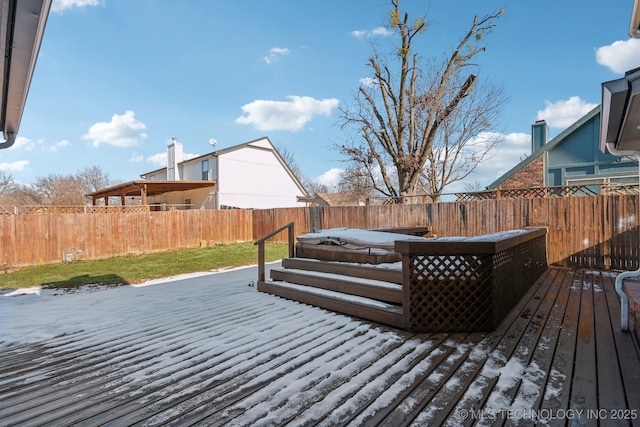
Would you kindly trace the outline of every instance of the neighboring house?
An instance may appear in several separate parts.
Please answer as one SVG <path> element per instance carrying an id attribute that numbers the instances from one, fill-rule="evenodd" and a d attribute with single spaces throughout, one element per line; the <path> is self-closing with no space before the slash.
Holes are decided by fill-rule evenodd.
<path id="1" fill-rule="evenodd" d="M 167 149 L 167 167 L 140 175 L 144 179 L 120 184 L 89 194 L 95 204 L 101 198 L 108 202 L 108 198 L 120 196 L 124 205 L 127 197 L 142 198 L 142 204 L 156 206 L 159 210 L 171 205 L 189 209 L 256 209 L 306 206 L 309 199 L 309 195 L 302 184 L 285 162 L 267 137 L 266 137 L 185 160 L 183 156 L 183 145 L 173 138 Z"/>
<path id="2" fill-rule="evenodd" d="M 311 200 L 311 204 L 317 206 L 366 206 L 367 197 L 356 192 L 348 191 L 347 192 L 335 193 L 325 193 L 319 192 L 315 193 Z"/>
<path id="3" fill-rule="evenodd" d="M 538 121 L 532 125 L 532 154 L 518 164 L 487 187 L 489 190 L 530 188 L 547 186 L 592 185 L 597 192 L 600 185 L 608 183 L 617 184 L 638 183 L 638 164 L 635 158 L 619 157 L 603 153 L 600 149 L 600 115 L 601 109 L 599 105 L 554 138 L 548 141 L 548 128 L 545 121 Z"/>
<path id="4" fill-rule="evenodd" d="M 256 208 L 268 208 L 306 206 L 304 199 L 309 196 L 302 184 L 285 162 L 267 137 L 264 137 L 253 141 L 223 149 L 184 161 L 182 144 L 173 139 L 168 148 L 168 167 L 140 175 L 147 180 L 190 181 L 215 181 L 216 185 L 212 187 L 181 191 L 168 192 L 151 198 L 148 204 L 181 204 L 190 205 L 197 209 Z"/>

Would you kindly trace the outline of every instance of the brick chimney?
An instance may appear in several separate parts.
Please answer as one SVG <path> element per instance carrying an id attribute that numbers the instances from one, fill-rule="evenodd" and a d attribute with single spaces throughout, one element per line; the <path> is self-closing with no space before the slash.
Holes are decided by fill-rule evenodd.
<path id="1" fill-rule="evenodd" d="M 176 137 L 172 137 L 171 142 L 167 148 L 167 180 L 180 180 L 180 174 L 179 165 L 183 160 L 183 145 L 177 141 Z"/>

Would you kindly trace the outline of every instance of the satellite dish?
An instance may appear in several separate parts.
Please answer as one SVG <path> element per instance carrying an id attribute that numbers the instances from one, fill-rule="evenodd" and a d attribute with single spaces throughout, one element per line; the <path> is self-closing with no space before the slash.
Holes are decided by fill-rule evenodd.
<path id="1" fill-rule="evenodd" d="M 217 141 L 213 138 L 210 138 L 209 140 L 209 144 L 214 147 L 217 145 Z"/>

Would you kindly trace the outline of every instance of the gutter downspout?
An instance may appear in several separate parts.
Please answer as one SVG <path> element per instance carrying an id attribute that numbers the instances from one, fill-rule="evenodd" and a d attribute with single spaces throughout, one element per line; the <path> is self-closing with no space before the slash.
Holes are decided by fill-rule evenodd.
<path id="1" fill-rule="evenodd" d="M 7 133 L 7 137 L 6 141 L 0 143 L 0 149 L 5 149 L 11 147 L 15 142 L 16 138 L 16 134 L 14 133 Z"/>
<path id="2" fill-rule="evenodd" d="M 640 268 L 634 271 L 626 271 L 621 273 L 616 277 L 615 284 L 615 289 L 620 298 L 621 306 L 621 331 L 629 331 L 629 302 L 627 296 L 623 290 L 623 280 L 630 277 L 640 277 Z M 608 151 L 614 155 L 619 156 L 628 156 L 633 155 L 637 157 L 640 165 L 640 151 L 636 150 L 617 150 L 612 142 L 607 142 L 606 145 Z"/>

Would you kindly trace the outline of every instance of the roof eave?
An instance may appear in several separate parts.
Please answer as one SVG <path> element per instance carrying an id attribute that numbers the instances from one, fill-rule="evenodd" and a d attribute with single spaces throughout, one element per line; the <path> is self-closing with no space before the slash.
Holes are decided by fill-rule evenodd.
<path id="1" fill-rule="evenodd" d="M 0 149 L 10 147 L 13 143 L 17 134 L 26 102 L 28 92 L 35 67 L 52 0 L 1 0 L 0 19 L 0 53 L 4 59 L 0 64 L 1 73 L 3 78 L 0 94 L 1 103 L 0 118 L 0 123 L 5 141 L 0 143 Z"/>
<path id="2" fill-rule="evenodd" d="M 600 133 L 600 147 L 603 152 L 607 152 L 608 143 L 617 151 L 640 151 L 640 67 L 627 72 L 623 78 L 602 83 L 602 94 L 603 112 Z"/>

